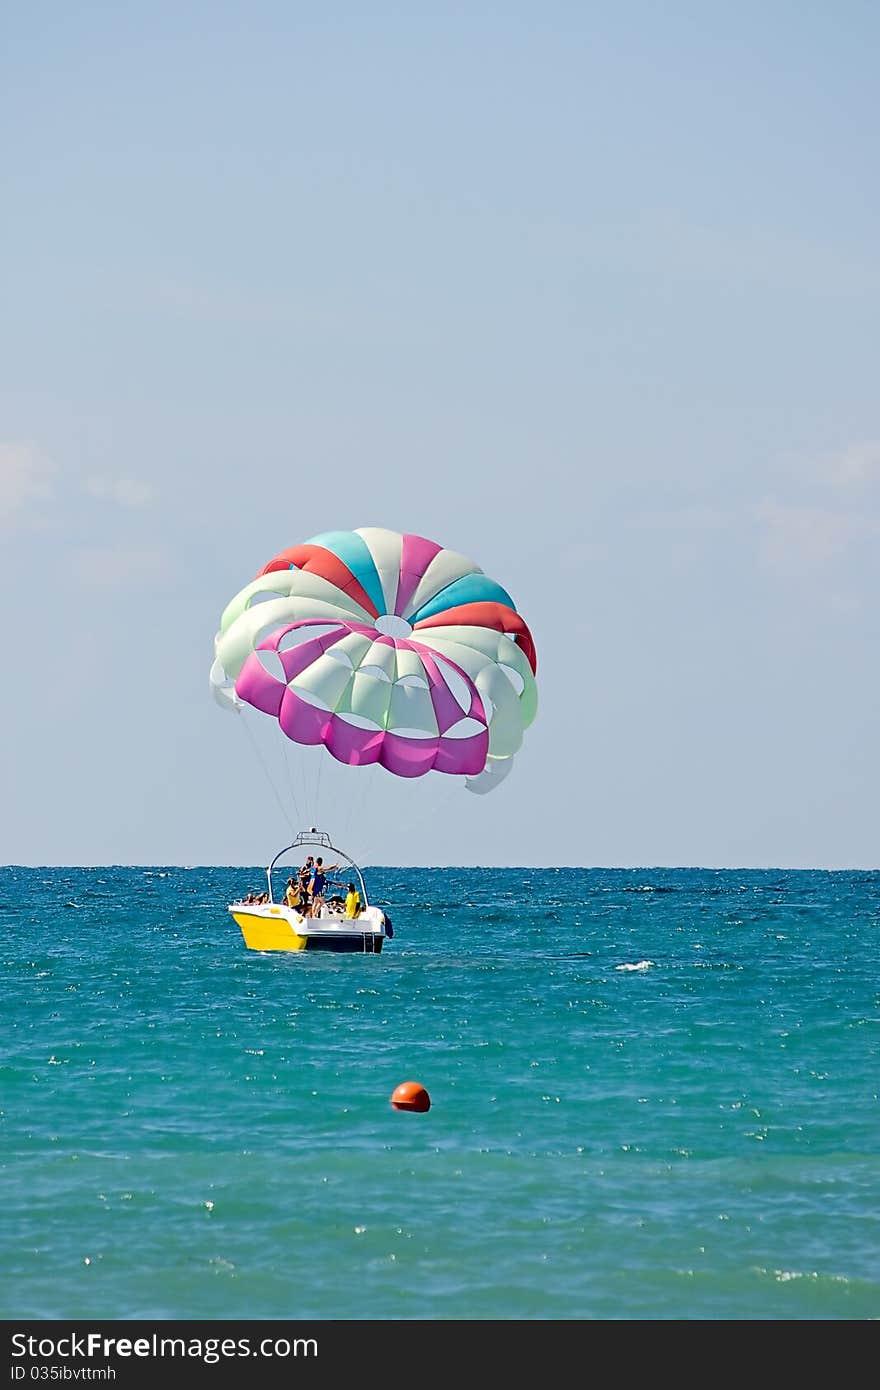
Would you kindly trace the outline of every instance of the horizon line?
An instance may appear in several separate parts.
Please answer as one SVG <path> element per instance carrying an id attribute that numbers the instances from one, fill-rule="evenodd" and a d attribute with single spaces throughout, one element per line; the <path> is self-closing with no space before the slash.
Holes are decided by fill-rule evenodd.
<path id="1" fill-rule="evenodd" d="M 501 871 L 516 869 L 547 872 L 570 870 L 600 872 L 679 872 L 684 871 L 723 872 L 820 872 L 826 873 L 880 872 L 880 865 L 842 865 L 720 864 L 665 864 L 661 863 L 629 864 L 609 864 L 483 863 L 473 862 L 429 864 L 421 863 L 383 863 L 366 860 L 360 866 L 375 869 L 414 869 L 431 870 L 454 869 L 475 869 Z M 100 863 L 31 863 L 11 862 L 0 865 L 0 869 L 51 870 L 96 870 L 119 869 L 167 870 L 176 869 L 188 872 L 207 869 L 254 870 L 265 872 L 268 866 L 257 863 L 176 863 L 168 861 L 136 862 L 109 861 Z"/>

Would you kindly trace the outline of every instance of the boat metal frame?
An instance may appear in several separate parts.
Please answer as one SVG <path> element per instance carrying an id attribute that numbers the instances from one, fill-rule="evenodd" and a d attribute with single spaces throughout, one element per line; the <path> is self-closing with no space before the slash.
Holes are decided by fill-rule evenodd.
<path id="1" fill-rule="evenodd" d="M 272 873 L 283 856 L 294 849 L 307 846 L 316 846 L 327 850 L 334 854 L 342 857 L 355 872 L 359 883 L 362 908 L 370 907 L 363 875 L 360 868 L 347 852 L 334 845 L 327 833 L 312 827 L 308 830 L 299 832 L 290 844 L 283 847 L 273 858 L 266 869 L 268 889 L 269 904 L 276 905 L 273 894 Z"/>

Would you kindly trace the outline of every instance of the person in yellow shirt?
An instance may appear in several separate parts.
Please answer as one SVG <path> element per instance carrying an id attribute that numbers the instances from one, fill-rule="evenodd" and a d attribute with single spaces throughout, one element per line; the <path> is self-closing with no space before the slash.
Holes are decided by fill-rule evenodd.
<path id="1" fill-rule="evenodd" d="M 361 910 L 361 901 L 359 892 L 356 889 L 354 883 L 349 882 L 347 886 L 347 892 L 345 902 L 345 914 L 347 919 L 353 919 L 357 917 Z"/>
<path id="2" fill-rule="evenodd" d="M 285 900 L 287 907 L 302 913 L 304 912 L 303 892 L 300 883 L 292 878 L 288 878 L 285 894 Z"/>

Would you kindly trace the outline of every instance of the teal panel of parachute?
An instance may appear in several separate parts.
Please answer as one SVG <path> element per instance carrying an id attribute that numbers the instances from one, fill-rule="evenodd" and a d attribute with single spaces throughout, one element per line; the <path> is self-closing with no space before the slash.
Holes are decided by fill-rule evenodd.
<path id="1" fill-rule="evenodd" d="M 468 574 L 451 583 L 426 603 L 407 620 L 414 625 L 418 622 L 450 608 L 465 604 L 486 601 L 496 601 L 506 605 L 516 611 L 512 598 L 501 586 L 484 574 Z"/>
<path id="2" fill-rule="evenodd" d="M 357 579 L 372 600 L 379 614 L 386 612 L 385 599 L 381 583 L 371 554 L 364 540 L 354 532 L 332 531 L 311 537 L 307 543 L 325 548 L 335 554 Z"/>

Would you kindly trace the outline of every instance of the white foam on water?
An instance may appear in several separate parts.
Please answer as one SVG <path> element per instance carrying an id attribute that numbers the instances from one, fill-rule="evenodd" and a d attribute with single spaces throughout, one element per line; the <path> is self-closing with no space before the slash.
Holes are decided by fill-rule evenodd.
<path id="1" fill-rule="evenodd" d="M 619 971 L 626 971 L 630 972 L 637 971 L 646 971 L 654 965 L 654 962 L 649 960 L 643 960 L 636 963 L 627 963 L 619 965 L 615 968 Z"/>

